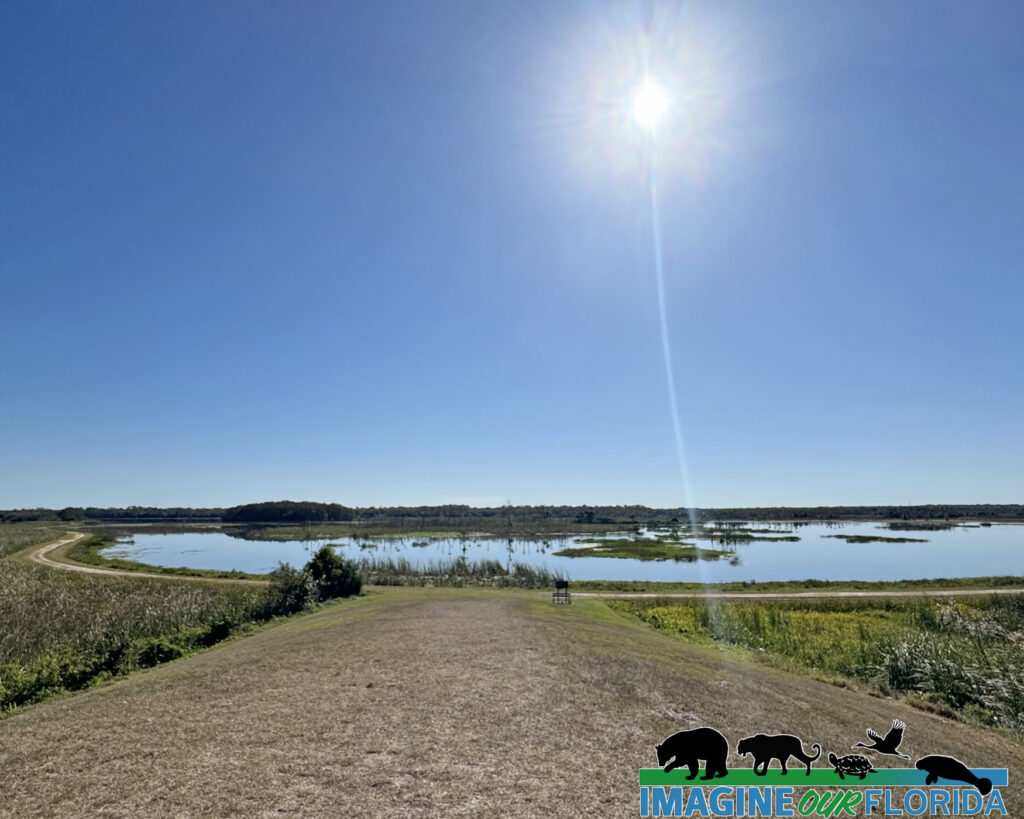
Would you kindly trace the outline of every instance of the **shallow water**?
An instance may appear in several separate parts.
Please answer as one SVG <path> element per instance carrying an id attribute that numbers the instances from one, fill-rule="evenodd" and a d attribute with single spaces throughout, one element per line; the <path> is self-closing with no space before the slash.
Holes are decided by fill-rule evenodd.
<path id="1" fill-rule="evenodd" d="M 571 558 L 554 556 L 552 552 L 579 544 L 580 537 L 520 540 L 491 537 L 425 539 L 380 537 L 359 541 L 344 537 L 314 542 L 270 542 L 241 540 L 219 533 L 136 534 L 131 543 L 119 543 L 103 551 L 104 556 L 121 557 L 159 566 L 242 571 L 264 574 L 282 561 L 301 566 L 323 542 L 337 543 L 339 552 L 350 558 L 405 558 L 418 567 L 463 556 L 472 561 L 484 559 L 525 563 L 579 580 L 589 579 L 717 582 L 819 579 L 876 581 L 924 578 L 1024 575 L 1024 525 L 994 524 L 990 527 L 969 526 L 940 531 L 893 531 L 876 522 L 839 525 L 814 524 L 792 528 L 799 542 L 756 542 L 728 546 L 737 554 L 733 560 L 682 562 L 603 558 Z M 825 536 L 836 534 L 923 538 L 925 543 L 882 543 L 852 544 Z M 766 524 L 756 521 L 751 528 L 769 528 Z M 700 540 L 703 549 L 713 546 L 707 540 Z M 778 529 L 773 535 L 785 535 L 788 530 Z"/>

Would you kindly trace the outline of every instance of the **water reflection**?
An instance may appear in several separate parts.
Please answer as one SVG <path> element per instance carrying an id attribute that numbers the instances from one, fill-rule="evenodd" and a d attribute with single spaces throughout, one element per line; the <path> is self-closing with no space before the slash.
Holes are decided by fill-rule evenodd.
<path id="1" fill-rule="evenodd" d="M 595 557 L 564 557 L 553 554 L 563 549 L 587 546 L 595 535 L 533 538 L 450 536 L 440 538 L 371 536 L 270 542 L 230 537 L 223 533 L 196 532 L 177 534 L 137 533 L 105 551 L 107 555 L 127 558 L 155 565 L 264 573 L 282 561 L 301 566 L 322 543 L 334 543 L 340 552 L 353 559 L 402 559 L 419 568 L 462 557 L 471 561 L 494 560 L 508 567 L 518 562 L 577 579 L 611 579 L 685 581 L 754 581 L 817 578 L 875 580 L 1024 574 L 1024 526 L 1007 524 L 961 526 L 912 532 L 884 531 L 898 528 L 875 522 L 846 524 L 824 523 L 770 523 L 722 522 L 699 530 L 699 546 L 703 549 L 720 549 L 735 553 L 730 559 L 695 563 Z M 632 537 L 689 540 L 689 533 L 662 529 L 600 536 L 609 539 Z M 910 536 L 925 542 L 849 542 L 828 537 L 838 532 L 860 538 Z"/>

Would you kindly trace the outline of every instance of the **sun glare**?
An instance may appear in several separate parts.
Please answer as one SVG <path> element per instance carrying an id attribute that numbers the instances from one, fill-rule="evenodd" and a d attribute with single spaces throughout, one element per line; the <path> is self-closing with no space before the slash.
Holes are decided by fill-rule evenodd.
<path id="1" fill-rule="evenodd" d="M 546 60 L 536 69 L 543 94 L 523 96 L 523 120 L 534 122 L 538 143 L 551 152 L 553 180 L 566 165 L 607 192 L 610 176 L 624 183 L 621 193 L 645 176 L 653 158 L 663 179 L 704 180 L 723 155 L 732 150 L 737 135 L 731 115 L 742 87 L 735 28 L 722 28 L 728 21 L 709 12 L 691 9 L 691 5 L 663 0 L 642 3 L 597 4 L 616 11 L 593 16 L 587 24 L 571 28 L 571 37 L 550 42 Z"/>
<path id="2" fill-rule="evenodd" d="M 653 133 L 667 112 L 669 105 L 669 98 L 663 87 L 654 80 L 648 79 L 636 90 L 633 98 L 632 111 L 634 120 L 638 126 L 646 131 Z"/>

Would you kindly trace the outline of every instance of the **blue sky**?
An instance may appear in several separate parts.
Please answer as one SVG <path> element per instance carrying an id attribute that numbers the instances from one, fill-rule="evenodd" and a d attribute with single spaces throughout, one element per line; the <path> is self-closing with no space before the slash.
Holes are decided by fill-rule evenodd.
<path id="1" fill-rule="evenodd" d="M 1022 501 L 1024 130 L 1024 7 L 1014 3 L 518 3 L 37 2 L 0 4 L 0 507 L 87 505 L 222 505 L 276 498 L 331 500 L 358 506 L 433 503 L 633 503 L 712 506 Z M 623 113 L 645 62 L 670 92 L 672 110 L 656 136 L 667 317 L 692 497 L 685 497 L 677 463 L 662 354 L 646 165 L 650 144 Z"/>

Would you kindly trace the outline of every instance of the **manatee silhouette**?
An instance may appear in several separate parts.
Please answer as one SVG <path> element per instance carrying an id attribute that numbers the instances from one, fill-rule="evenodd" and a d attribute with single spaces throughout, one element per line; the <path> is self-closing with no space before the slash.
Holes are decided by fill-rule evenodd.
<path id="1" fill-rule="evenodd" d="M 983 795 L 987 795 L 992 789 L 992 781 L 986 778 L 979 778 L 964 764 L 957 759 L 951 757 L 938 755 L 930 755 L 920 759 L 914 764 L 917 769 L 927 771 L 926 785 L 932 785 L 940 778 L 964 782 L 975 786 Z"/>

